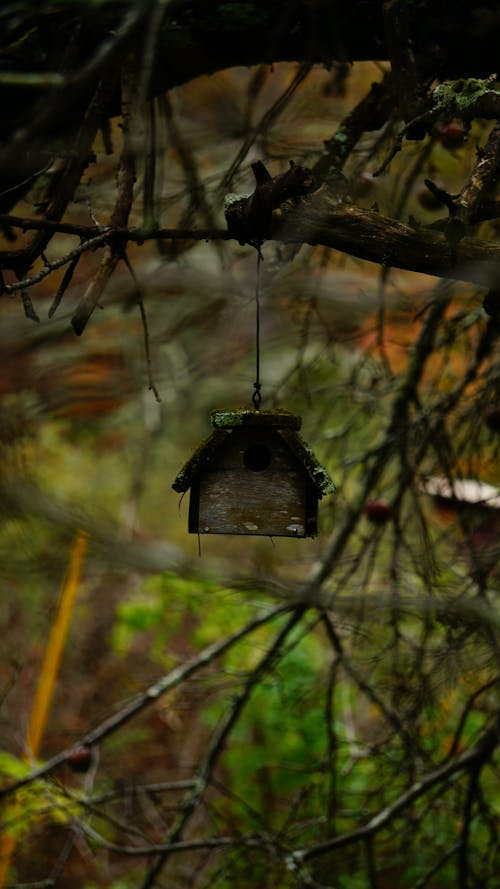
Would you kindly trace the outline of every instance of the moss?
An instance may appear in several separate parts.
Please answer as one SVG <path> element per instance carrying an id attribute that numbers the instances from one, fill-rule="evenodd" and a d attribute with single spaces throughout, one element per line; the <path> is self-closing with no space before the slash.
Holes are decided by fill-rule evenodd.
<path id="1" fill-rule="evenodd" d="M 497 78 L 495 74 L 486 79 L 468 78 L 445 82 L 437 86 L 433 91 L 432 96 L 435 107 L 440 110 L 455 114 L 467 116 L 478 100 L 486 93 L 497 92 L 492 87 Z"/>
<path id="2" fill-rule="evenodd" d="M 269 411 L 257 411 L 246 409 L 239 410 L 214 411 L 211 418 L 215 428 L 211 435 L 201 443 L 179 473 L 172 485 L 173 489 L 180 493 L 187 491 L 200 471 L 209 463 L 219 447 L 235 428 L 246 426 L 258 426 L 276 429 L 309 475 L 317 490 L 319 497 L 335 492 L 335 485 L 325 469 L 318 461 L 310 447 L 297 432 L 301 425 L 301 418 L 287 411 L 280 409 Z"/>
<path id="3" fill-rule="evenodd" d="M 282 409 L 259 411 L 247 409 L 226 410 L 217 410 L 212 413 L 211 419 L 212 425 L 218 429 L 231 429 L 245 425 L 258 426 L 270 426 L 279 428 L 300 429 L 301 425 L 301 418 L 288 411 Z"/>
<path id="4" fill-rule="evenodd" d="M 294 432 L 290 433 L 287 429 L 280 433 L 289 446 L 292 451 L 304 466 L 314 483 L 317 489 L 319 496 L 322 497 L 332 493 L 336 490 L 336 486 L 326 470 L 316 458 L 311 448 L 304 440 L 301 436 Z"/>
<path id="5" fill-rule="evenodd" d="M 348 137 L 345 132 L 344 133 L 342 129 L 338 129 L 340 130 L 333 136 L 331 142 L 344 143 L 348 141 Z"/>
<path id="6" fill-rule="evenodd" d="M 220 430 L 216 430 L 201 443 L 181 470 L 172 485 L 172 488 L 179 493 L 183 493 L 189 489 L 194 479 L 199 473 L 204 464 L 208 463 L 219 446 L 229 433 Z"/>

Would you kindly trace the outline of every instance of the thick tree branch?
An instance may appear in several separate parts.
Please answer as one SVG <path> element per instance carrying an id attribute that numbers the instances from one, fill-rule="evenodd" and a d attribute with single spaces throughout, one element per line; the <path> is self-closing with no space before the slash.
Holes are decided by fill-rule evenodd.
<path id="1" fill-rule="evenodd" d="M 482 286 L 491 286 L 499 277 L 498 264 L 500 257 L 500 249 L 498 245 L 467 238 L 462 239 L 453 257 L 449 242 L 443 235 L 429 229 L 415 228 L 384 216 L 376 212 L 359 208 L 349 204 L 340 204 L 325 188 L 316 194 L 305 198 L 295 205 L 282 206 L 283 221 L 271 236 L 276 239 L 291 242 L 330 247 L 376 263 L 441 277 L 474 282 Z"/>
<path id="2" fill-rule="evenodd" d="M 318 245 L 329 247 L 362 259 L 385 265 L 440 277 L 472 282 L 482 287 L 499 287 L 500 245 L 465 237 L 458 243 L 454 257 L 449 241 L 443 233 L 431 228 L 415 228 L 370 210 L 340 202 L 325 186 L 317 192 L 298 199 L 296 203 L 282 204 L 270 227 L 266 226 L 260 233 L 256 230 L 252 233 L 256 240 L 275 240 L 287 243 Z M 117 241 L 124 245 L 128 241 L 139 243 L 152 239 L 179 240 L 227 240 L 244 238 L 245 233 L 230 224 L 229 231 L 223 230 L 161 229 L 151 232 L 125 227 L 104 231 L 95 226 L 76 226 L 32 220 L 2 214 L 0 222 L 27 229 L 36 228 L 75 234 L 87 240 L 78 250 L 94 246 L 88 242 L 96 238 L 110 244 Z M 27 287 L 44 277 L 52 269 L 71 261 L 75 251 L 71 251 L 59 260 L 54 260 L 46 270 L 9 286 L 12 291 Z M 4 260 L 4 267 L 15 268 L 14 254 L 9 253 L 9 260 Z"/>

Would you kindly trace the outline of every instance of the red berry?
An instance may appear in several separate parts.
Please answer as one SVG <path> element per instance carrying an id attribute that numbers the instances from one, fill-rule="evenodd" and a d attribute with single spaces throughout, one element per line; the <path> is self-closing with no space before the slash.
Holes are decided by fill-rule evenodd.
<path id="1" fill-rule="evenodd" d="M 373 500 L 366 503 L 363 509 L 364 514 L 372 523 L 381 525 L 386 523 L 391 518 L 393 511 L 391 504 L 384 500 Z"/>
<path id="2" fill-rule="evenodd" d="M 92 760 L 92 752 L 89 746 L 81 746 L 74 749 L 69 755 L 67 760 L 68 764 L 73 771 L 83 773 L 89 770 Z"/>
<path id="3" fill-rule="evenodd" d="M 447 124 L 439 126 L 436 130 L 436 134 L 439 141 L 446 149 L 450 150 L 458 148 L 462 146 L 466 137 L 466 132 L 463 125 L 460 121 L 452 121 Z"/>

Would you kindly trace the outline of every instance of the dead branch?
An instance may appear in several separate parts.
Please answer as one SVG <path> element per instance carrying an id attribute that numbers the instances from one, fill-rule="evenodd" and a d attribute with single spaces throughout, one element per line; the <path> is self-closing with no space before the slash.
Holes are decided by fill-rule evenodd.
<path id="1" fill-rule="evenodd" d="M 341 170 L 352 151 L 364 133 L 380 129 L 390 116 L 394 102 L 394 86 L 392 74 L 387 71 L 382 81 L 373 83 L 369 92 L 344 118 L 334 135 L 324 143 L 324 150 L 312 169 L 313 176 L 319 181 L 329 180 Z"/>
<path id="2" fill-rule="evenodd" d="M 145 354 L 146 358 L 148 381 L 148 389 L 153 392 L 157 403 L 161 403 L 161 398 L 157 387 L 153 380 L 152 363 L 150 345 L 149 327 L 142 292 L 138 280 L 128 256 L 125 251 L 122 256 L 134 283 L 135 292 L 136 298 L 140 313 L 143 330 Z"/>
<path id="3" fill-rule="evenodd" d="M 53 222 L 59 222 L 75 192 L 84 171 L 91 159 L 94 140 L 103 119 L 114 84 L 113 77 L 99 84 L 83 118 L 80 128 L 74 140 L 73 147 L 61 168 L 53 194 L 45 212 L 46 219 Z M 35 236 L 28 245 L 11 256 L 15 264 L 11 265 L 19 275 L 23 276 L 45 249 L 51 238 L 50 229 L 39 229 L 39 234 Z"/>
<path id="4" fill-rule="evenodd" d="M 446 234 L 450 242 L 454 245 L 464 236 L 471 221 L 477 214 L 486 198 L 491 194 L 500 174 L 500 125 L 495 125 L 492 130 L 485 146 L 477 149 L 477 161 L 469 180 L 453 203 L 450 218 L 446 227 Z"/>
<path id="5" fill-rule="evenodd" d="M 273 214 L 277 211 L 280 216 L 279 209 L 284 202 L 289 200 L 293 201 L 304 195 L 316 190 L 318 186 L 310 170 L 290 162 L 290 167 L 286 172 L 272 178 L 262 161 L 259 161 L 251 165 L 257 184 L 252 196 L 244 197 L 233 195 L 226 196 L 225 214 L 229 232 L 242 243 L 260 244 L 269 236 L 273 226 Z"/>
<path id="6" fill-rule="evenodd" d="M 130 57 L 127 64 L 122 65 L 122 149 L 117 177 L 117 193 L 115 205 L 110 221 L 110 228 L 127 226 L 133 202 L 133 191 L 135 179 L 135 154 L 132 143 L 132 136 L 137 114 L 137 94 L 139 73 L 134 58 Z M 120 254 L 114 245 L 108 246 L 97 272 L 76 309 L 71 321 L 73 329 L 78 336 L 82 334 L 120 258 Z"/>
<path id="7" fill-rule="evenodd" d="M 281 604 L 250 621 L 236 632 L 213 644 L 208 646 L 198 655 L 190 659 L 183 665 L 176 668 L 156 681 L 124 707 L 106 719 L 77 742 L 54 756 L 43 765 L 35 769 L 28 775 L 11 784 L 0 788 L 0 799 L 4 799 L 36 781 L 49 775 L 67 761 L 71 756 L 75 749 L 85 746 L 90 747 L 99 743 L 116 732 L 124 725 L 172 689 L 176 687 L 218 658 L 233 646 L 260 627 L 289 611 L 293 606 Z"/>
<path id="8" fill-rule="evenodd" d="M 351 204 L 338 202 L 338 198 L 324 185 L 318 192 L 270 209 L 274 201 L 264 201 L 264 208 L 243 209 L 248 199 L 238 199 L 239 207 L 236 211 L 229 208 L 230 226 L 229 231 L 218 229 L 159 229 L 151 233 L 132 228 L 107 229 L 105 234 L 95 226 L 78 226 L 6 215 L 0 215 L 0 221 L 21 228 L 74 234 L 85 238 L 91 250 L 93 237 L 111 243 L 118 241 L 123 245 L 129 240 L 140 244 L 150 239 L 179 240 L 231 240 L 235 238 L 250 243 L 263 237 L 285 243 L 319 245 L 335 249 L 369 261 L 440 277 L 472 282 L 485 287 L 499 287 L 500 248 L 497 244 L 478 240 L 467 236 L 462 238 L 456 248 L 454 263 L 449 242 L 443 233 L 432 228 L 415 228 L 370 210 L 359 208 Z M 51 262 L 49 271 L 71 262 L 73 251 L 62 258 Z M 17 267 L 16 254 L 4 254 L 4 267 Z M 256 221 L 250 231 L 245 221 L 246 214 Z M 26 280 L 35 283 L 42 278 L 34 277 Z M 497 214 L 496 205 L 487 215 Z M 9 286 L 18 291 L 17 283 Z M 269 186 L 260 196 L 270 192 Z M 277 200 L 283 199 L 279 191 Z"/>
<path id="9" fill-rule="evenodd" d="M 105 229 L 105 230 L 83 242 L 78 247 L 64 255 L 54 260 L 48 261 L 40 271 L 19 281 L 12 284 L 4 284 L 4 292 L 9 294 L 25 290 L 42 280 L 54 271 L 80 258 L 83 253 L 89 250 L 93 250 L 104 243 L 108 237 L 111 229 Z"/>
<path id="10" fill-rule="evenodd" d="M 236 697 L 232 705 L 226 713 L 212 739 L 197 774 L 197 785 L 184 801 L 182 813 L 170 832 L 169 843 L 179 843 L 183 832 L 206 792 L 213 771 L 224 746 L 252 692 L 277 659 L 288 636 L 304 614 L 305 606 L 295 608 L 285 625 L 281 629 L 245 682 L 242 690 Z M 151 889 L 168 860 L 168 852 L 164 851 L 149 869 L 141 889 Z"/>
<path id="11" fill-rule="evenodd" d="M 419 779 L 390 805 L 376 814 L 363 826 L 348 833 L 342 834 L 325 841 L 291 853 L 289 862 L 293 866 L 299 866 L 304 862 L 325 854 L 335 849 L 345 847 L 377 833 L 414 802 L 438 784 L 445 782 L 456 774 L 480 766 L 489 760 L 500 742 L 500 726 L 498 722 L 490 727 L 475 746 L 454 760 L 436 769 Z"/>

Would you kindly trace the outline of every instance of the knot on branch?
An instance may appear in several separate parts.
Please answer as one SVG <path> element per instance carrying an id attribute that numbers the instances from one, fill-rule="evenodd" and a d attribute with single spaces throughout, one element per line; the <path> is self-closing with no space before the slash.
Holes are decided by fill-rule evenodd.
<path id="1" fill-rule="evenodd" d="M 260 160 L 251 165 L 256 181 L 255 191 L 250 195 L 240 195 L 230 194 L 225 196 L 225 215 L 229 233 L 242 244 L 248 243 L 255 245 L 270 237 L 281 215 L 280 207 L 288 201 L 296 202 L 300 198 L 316 190 L 319 186 L 310 169 L 297 165 L 291 160 L 289 170 L 272 178 L 265 166 Z"/>

